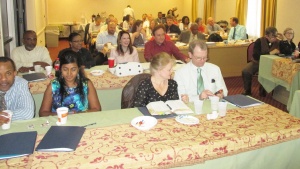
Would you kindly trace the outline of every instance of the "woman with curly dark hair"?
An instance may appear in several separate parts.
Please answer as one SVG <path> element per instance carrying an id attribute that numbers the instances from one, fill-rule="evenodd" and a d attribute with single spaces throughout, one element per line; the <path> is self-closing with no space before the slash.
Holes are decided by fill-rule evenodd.
<path id="1" fill-rule="evenodd" d="M 190 20 L 188 16 L 183 16 L 180 24 L 179 25 L 180 30 L 182 31 L 189 30 L 191 26 L 191 24 Z"/>
<path id="2" fill-rule="evenodd" d="M 71 50 L 67 50 L 61 54 L 60 61 L 60 67 L 58 73 L 58 77 L 50 82 L 46 90 L 44 96 L 40 110 L 38 115 L 43 116 L 56 115 L 56 109 L 60 107 L 69 107 L 69 114 L 84 112 L 90 112 L 101 111 L 101 106 L 95 89 L 92 82 L 87 78 L 86 79 L 84 71 L 81 67 L 82 65 L 80 57 L 77 53 Z"/>

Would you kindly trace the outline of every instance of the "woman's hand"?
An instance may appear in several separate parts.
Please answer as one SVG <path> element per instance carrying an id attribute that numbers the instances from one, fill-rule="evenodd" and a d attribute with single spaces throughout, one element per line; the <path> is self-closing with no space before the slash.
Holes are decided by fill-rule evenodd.
<path id="1" fill-rule="evenodd" d="M 181 99 L 185 104 L 189 103 L 189 98 L 187 94 L 183 94 L 181 95 Z"/>

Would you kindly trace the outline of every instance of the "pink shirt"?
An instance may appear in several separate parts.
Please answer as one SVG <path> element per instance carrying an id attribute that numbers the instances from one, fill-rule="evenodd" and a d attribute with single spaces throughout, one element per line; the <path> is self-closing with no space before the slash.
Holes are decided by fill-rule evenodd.
<path id="1" fill-rule="evenodd" d="M 116 49 L 118 48 L 111 49 L 110 57 L 114 58 L 117 65 L 119 63 L 134 62 L 140 62 L 139 59 L 138 53 L 136 48 L 134 47 L 133 46 L 133 51 L 130 55 L 130 51 L 128 50 L 123 56 L 118 54 L 117 50 Z"/>

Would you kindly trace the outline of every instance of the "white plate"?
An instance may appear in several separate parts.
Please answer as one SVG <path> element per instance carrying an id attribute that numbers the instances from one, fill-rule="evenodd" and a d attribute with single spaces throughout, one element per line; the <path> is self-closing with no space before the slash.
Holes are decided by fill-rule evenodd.
<path id="1" fill-rule="evenodd" d="M 93 76 L 100 76 L 105 72 L 102 70 L 94 70 L 90 72 Z"/>
<path id="2" fill-rule="evenodd" d="M 149 130 L 154 127 L 157 123 L 157 119 L 151 116 L 140 116 L 135 118 L 131 121 L 131 125 L 136 128 L 140 130 Z"/>
<path id="3" fill-rule="evenodd" d="M 206 42 L 207 45 L 214 44 L 217 42 Z"/>
<path id="4" fill-rule="evenodd" d="M 199 123 L 199 119 L 193 116 L 187 115 L 178 115 L 175 119 L 177 122 L 188 125 L 192 125 L 197 124 Z"/>

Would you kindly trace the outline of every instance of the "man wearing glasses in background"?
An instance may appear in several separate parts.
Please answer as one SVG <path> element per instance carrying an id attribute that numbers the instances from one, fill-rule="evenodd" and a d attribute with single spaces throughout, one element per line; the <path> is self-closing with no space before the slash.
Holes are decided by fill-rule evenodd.
<path id="1" fill-rule="evenodd" d="M 183 102 L 187 103 L 188 102 L 192 102 L 198 99 L 206 99 L 210 96 L 216 95 L 222 98 L 227 95 L 228 91 L 223 78 L 219 67 L 211 63 L 206 62 L 208 58 L 207 55 L 207 46 L 204 40 L 194 40 L 189 45 L 189 50 L 188 54 L 191 61 L 175 72 L 174 80 L 178 83 L 178 92 L 179 96 Z"/>
<path id="2" fill-rule="evenodd" d="M 37 44 L 37 37 L 36 32 L 31 30 L 27 30 L 23 35 L 23 46 L 17 47 L 12 51 L 11 57 L 15 63 L 16 65 L 17 71 L 21 72 L 21 73 L 25 72 L 29 72 L 29 70 L 34 70 L 34 66 L 36 65 L 40 65 L 44 68 L 52 63 L 52 61 L 50 57 L 49 52 L 46 47 L 42 46 L 36 46 Z"/>
<path id="3" fill-rule="evenodd" d="M 243 68 L 242 74 L 244 85 L 244 92 L 241 94 L 247 95 L 251 95 L 252 76 L 258 72 L 259 70 L 259 64 L 260 56 L 263 55 L 273 55 L 278 54 L 280 53 L 279 46 L 279 42 L 277 38 L 278 30 L 274 27 L 267 27 L 265 31 L 265 36 L 257 39 L 254 43 L 253 56 L 253 57 L 252 61 L 248 63 L 244 69 Z M 259 94 L 262 98 L 266 96 L 266 92 L 264 88 L 260 85 L 259 90 Z"/>

